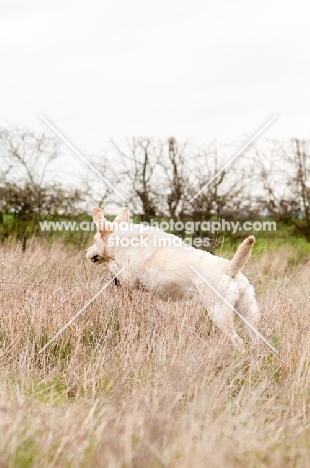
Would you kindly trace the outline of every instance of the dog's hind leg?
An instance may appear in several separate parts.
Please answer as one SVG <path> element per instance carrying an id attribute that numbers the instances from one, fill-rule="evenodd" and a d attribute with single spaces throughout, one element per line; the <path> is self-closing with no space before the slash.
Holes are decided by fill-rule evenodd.
<path id="1" fill-rule="evenodd" d="M 244 351 L 243 341 L 236 332 L 234 328 L 234 313 L 226 304 L 222 302 L 221 304 L 217 303 L 213 308 L 207 308 L 209 317 L 219 330 L 227 336 L 235 347 L 240 351 Z"/>
<path id="2" fill-rule="evenodd" d="M 238 289 L 236 284 L 230 281 L 227 282 L 227 278 L 222 280 L 222 282 L 218 281 L 217 286 L 221 290 L 220 297 L 207 286 L 200 281 L 202 280 L 194 278 L 193 282 L 198 293 L 199 301 L 207 310 L 210 318 L 217 328 L 227 336 L 239 351 L 244 351 L 243 341 L 236 332 L 234 328 L 234 311 L 223 299 L 222 292 L 224 291 L 226 301 L 234 307 L 238 294 Z"/>
<path id="3" fill-rule="evenodd" d="M 237 310 L 246 320 L 248 322 L 256 329 L 261 316 L 257 302 L 254 295 L 254 290 L 252 285 L 249 285 L 242 294 L 236 305 Z M 257 336 L 251 328 L 245 324 L 245 327 L 247 332 L 251 338 L 253 342 L 257 342 Z"/>

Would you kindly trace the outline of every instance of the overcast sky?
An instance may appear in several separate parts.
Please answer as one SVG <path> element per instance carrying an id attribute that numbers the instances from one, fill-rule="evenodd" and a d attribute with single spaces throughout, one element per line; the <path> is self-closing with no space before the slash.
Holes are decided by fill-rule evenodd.
<path id="1" fill-rule="evenodd" d="M 271 137 L 310 137 L 310 55 L 309 1 L 262 0 L 254 2 L 245 1 L 169 0 L 146 1 L 138 0 L 90 1 L 81 3 L 69 0 L 44 2 L 37 0 L 11 0 L 1 4 L 0 35 L 1 92 L 0 125 L 15 124 L 39 130 L 49 131 L 37 114 L 42 113 L 81 151 L 95 151 L 104 147 L 109 138 L 120 139 L 125 136 L 175 136 L 182 139 L 193 138 L 200 142 L 237 140 L 247 135 L 252 136 L 276 113 L 278 118 L 264 135 Z"/>

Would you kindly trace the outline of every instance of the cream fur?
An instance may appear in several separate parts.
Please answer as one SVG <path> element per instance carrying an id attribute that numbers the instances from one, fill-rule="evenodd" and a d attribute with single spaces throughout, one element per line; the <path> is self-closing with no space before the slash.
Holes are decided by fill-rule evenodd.
<path id="1" fill-rule="evenodd" d="M 121 283 L 134 287 L 142 287 L 149 291 L 157 294 L 161 299 L 177 301 L 188 299 L 203 305 L 207 310 L 211 319 L 220 330 L 225 333 L 238 349 L 243 350 L 243 342 L 234 329 L 233 311 L 192 271 L 191 266 L 198 270 L 212 286 L 256 328 L 260 315 L 253 288 L 241 271 L 250 256 L 252 246 L 255 241 L 253 236 L 248 237 L 241 245 L 231 261 L 194 248 L 186 251 L 183 247 L 165 246 L 165 242 L 176 240 L 175 236 L 155 228 L 150 228 L 141 234 L 140 225 L 129 225 L 129 217 L 127 209 L 123 209 L 114 222 L 122 224 L 117 227 L 106 220 L 100 208 L 94 207 L 92 211 L 94 220 L 98 225 L 98 231 L 95 236 L 95 244 L 86 251 L 86 257 L 97 264 L 108 262 L 113 273 L 125 266 L 127 267 L 121 275 Z M 124 238 L 131 242 L 138 244 L 144 242 L 144 246 L 138 245 L 125 247 L 119 243 Z M 163 245 L 158 247 L 159 237 Z"/>

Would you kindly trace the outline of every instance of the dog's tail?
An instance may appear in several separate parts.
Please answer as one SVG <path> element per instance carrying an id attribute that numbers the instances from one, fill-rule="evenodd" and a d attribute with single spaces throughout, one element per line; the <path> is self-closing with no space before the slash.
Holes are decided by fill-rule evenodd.
<path id="1" fill-rule="evenodd" d="M 230 262 L 228 268 L 228 274 L 232 277 L 233 277 L 238 273 L 240 272 L 247 262 L 251 254 L 252 247 L 255 242 L 255 238 L 254 236 L 250 236 L 246 239 L 245 239 L 239 247 L 233 258 Z"/>

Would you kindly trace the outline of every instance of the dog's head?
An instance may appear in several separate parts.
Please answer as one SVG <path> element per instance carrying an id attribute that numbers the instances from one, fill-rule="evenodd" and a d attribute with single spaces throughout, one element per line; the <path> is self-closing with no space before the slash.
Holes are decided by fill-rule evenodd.
<path id="1" fill-rule="evenodd" d="M 95 244 L 90 247 L 86 250 L 86 258 L 92 262 L 98 264 L 108 262 L 114 259 L 111 251 L 108 251 L 108 238 L 114 231 L 115 226 L 120 223 L 129 223 L 129 216 L 128 211 L 126 208 L 122 210 L 120 214 L 116 217 L 113 223 L 106 220 L 103 213 L 101 209 L 97 207 L 92 207 L 92 214 L 93 220 L 97 227 L 97 232 L 94 238 Z"/>

